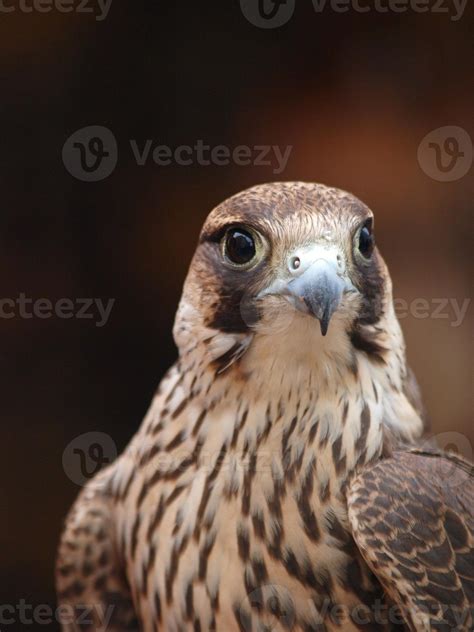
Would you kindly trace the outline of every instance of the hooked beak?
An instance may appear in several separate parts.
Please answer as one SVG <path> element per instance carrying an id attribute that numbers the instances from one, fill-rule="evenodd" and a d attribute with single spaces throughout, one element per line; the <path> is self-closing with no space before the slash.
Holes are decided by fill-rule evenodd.
<path id="1" fill-rule="evenodd" d="M 348 293 L 359 293 L 346 271 L 343 254 L 335 245 L 318 244 L 300 248 L 294 251 L 287 261 L 287 270 L 268 287 L 261 291 L 257 297 L 262 298 L 266 295 L 284 296 L 295 308 L 304 313 L 316 317 L 319 321 L 322 336 L 326 336 L 331 318 L 340 305 L 343 294 Z"/>
<path id="2" fill-rule="evenodd" d="M 321 258 L 312 263 L 299 277 L 291 280 L 287 286 L 288 295 L 293 297 L 295 307 L 305 313 L 309 313 L 316 317 L 319 321 L 322 335 L 325 336 L 332 316 L 339 306 L 346 284 L 343 278 L 338 274 L 337 269 L 331 261 Z"/>

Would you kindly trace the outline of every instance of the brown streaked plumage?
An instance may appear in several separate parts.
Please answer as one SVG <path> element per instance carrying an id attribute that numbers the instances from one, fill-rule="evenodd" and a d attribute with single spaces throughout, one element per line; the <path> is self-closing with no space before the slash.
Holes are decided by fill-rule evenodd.
<path id="1" fill-rule="evenodd" d="M 458 630 L 471 625 L 473 536 L 473 480 L 470 466 L 451 456 L 416 450 L 424 431 L 423 409 L 415 379 L 406 364 L 403 338 L 393 309 L 390 277 L 379 251 L 373 247 L 371 211 L 351 194 L 321 185 L 302 183 L 274 183 L 251 188 L 218 205 L 205 222 L 184 288 L 173 330 L 180 358 L 162 381 L 142 425 L 124 453 L 86 486 L 68 517 L 59 552 L 57 582 L 60 604 L 90 604 L 97 628 L 107 612 L 109 630 L 255 632 L 277 631 L 390 630 L 447 630 L 456 616 L 466 615 Z M 442 463 L 451 464 L 450 477 L 443 475 Z M 419 616 L 424 606 L 429 607 L 428 620 Z M 424 525 L 422 508 L 433 520 Z M 63 629 L 82 629 L 72 622 Z"/>
<path id="2" fill-rule="evenodd" d="M 389 458 L 366 467 L 352 482 L 348 496 L 349 514 L 353 535 L 365 559 L 376 575 L 392 601 L 402 605 L 408 623 L 414 630 L 472 630 L 474 625 L 473 613 L 474 595 L 474 466 L 461 458 L 448 454 L 413 449 L 406 452 L 396 452 Z"/>

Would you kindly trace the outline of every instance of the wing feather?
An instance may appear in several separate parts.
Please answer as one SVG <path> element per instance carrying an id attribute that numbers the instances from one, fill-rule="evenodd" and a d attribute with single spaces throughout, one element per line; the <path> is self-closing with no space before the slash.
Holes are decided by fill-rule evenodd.
<path id="1" fill-rule="evenodd" d="M 459 632 L 473 629 L 474 613 L 474 466 L 460 457 L 448 453 L 413 450 L 395 453 L 389 458 L 367 467 L 355 477 L 348 489 L 349 516 L 355 540 L 365 559 L 384 587 L 390 598 L 401 607 L 411 630 L 416 631 L 435 630 L 440 631 L 455 630 Z"/>

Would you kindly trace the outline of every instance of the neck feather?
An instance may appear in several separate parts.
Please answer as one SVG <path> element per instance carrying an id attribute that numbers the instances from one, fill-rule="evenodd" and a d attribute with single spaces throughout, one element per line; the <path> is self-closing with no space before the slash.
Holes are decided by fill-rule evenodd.
<path id="1" fill-rule="evenodd" d="M 239 484 L 240 466 L 249 459 L 262 475 L 268 470 L 272 481 L 275 476 L 294 477 L 309 468 L 315 468 L 322 494 L 326 486 L 337 481 L 342 487 L 350 471 L 382 454 L 385 435 L 396 441 L 411 442 L 421 434 L 423 424 L 403 392 L 403 381 L 406 370 L 402 335 L 394 317 L 377 331 L 387 332 L 379 347 L 384 349 L 382 358 L 354 348 L 341 322 L 334 322 L 327 336 L 323 339 L 311 319 L 303 319 L 290 330 L 249 335 L 233 335 L 211 332 L 190 346 L 162 384 L 151 414 L 145 424 L 150 434 L 156 434 L 156 425 L 160 426 L 160 441 L 165 447 L 178 438 L 193 454 L 198 448 L 200 463 L 212 468 L 223 455 L 229 460 L 228 488 Z"/>

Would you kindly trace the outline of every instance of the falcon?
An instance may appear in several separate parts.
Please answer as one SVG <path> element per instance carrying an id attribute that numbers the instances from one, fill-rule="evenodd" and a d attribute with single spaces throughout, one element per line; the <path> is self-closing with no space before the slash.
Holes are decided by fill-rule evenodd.
<path id="1" fill-rule="evenodd" d="M 160 631 L 227 632 L 399 630 L 424 631 L 471 630 L 473 625 L 474 581 L 474 467 L 462 457 L 427 447 L 423 408 L 415 378 L 407 366 L 403 336 L 394 311 L 390 276 L 374 240 L 373 213 L 352 194 L 318 184 L 294 182 L 259 185 L 233 196 L 212 211 L 204 224 L 185 284 L 173 331 L 180 357 L 161 382 L 142 425 L 122 455 L 86 485 L 67 518 L 57 562 L 57 591 L 62 611 L 76 613 L 62 622 L 65 630 L 95 629 Z"/>

